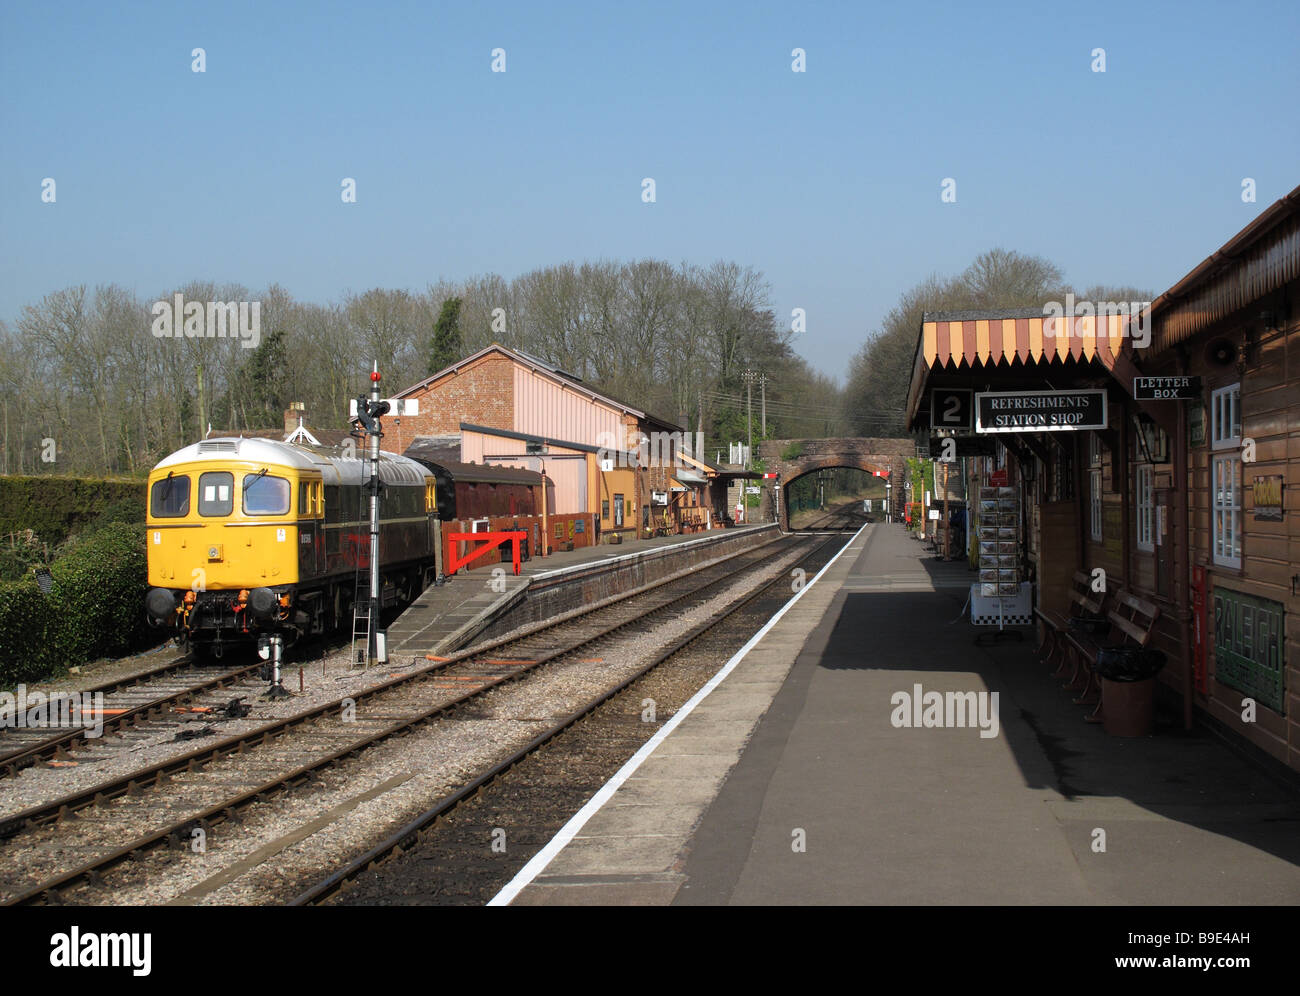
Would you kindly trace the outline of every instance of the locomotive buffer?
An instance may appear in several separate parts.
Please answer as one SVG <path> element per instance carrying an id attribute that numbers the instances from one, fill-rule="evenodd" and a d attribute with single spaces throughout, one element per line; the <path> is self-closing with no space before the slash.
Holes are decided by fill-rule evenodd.
<path id="1" fill-rule="evenodd" d="M 364 617 L 367 646 L 367 663 L 371 666 L 387 661 L 385 635 L 379 629 L 380 603 L 379 528 L 379 510 L 380 492 L 379 463 L 380 441 L 383 435 L 380 418 L 390 410 L 390 402 L 380 399 L 380 376 L 376 362 L 371 376 L 371 394 L 368 400 L 361 394 L 356 400 L 356 421 L 360 423 L 366 437 L 370 464 L 370 477 L 365 487 L 370 497 L 369 596 L 363 618 L 360 604 L 354 605 L 353 645 L 361 632 L 359 624 Z"/>

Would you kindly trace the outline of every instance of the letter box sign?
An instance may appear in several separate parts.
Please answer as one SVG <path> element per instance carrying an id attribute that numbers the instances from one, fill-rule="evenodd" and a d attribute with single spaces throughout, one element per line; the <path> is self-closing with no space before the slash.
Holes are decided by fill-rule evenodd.
<path id="1" fill-rule="evenodd" d="M 1213 590 L 1212 632 L 1214 640 L 1215 680 L 1255 698 L 1258 702 L 1284 715 L 1285 631 L 1285 610 L 1281 603 L 1216 586 Z"/>
<path id="2" fill-rule="evenodd" d="M 1201 378 L 1197 376 L 1139 376 L 1134 378 L 1133 397 L 1137 400 L 1188 400 L 1201 396 Z"/>
<path id="3" fill-rule="evenodd" d="M 992 433 L 1095 430 L 1107 428 L 1107 398 L 1104 389 L 1032 392 L 985 392 L 976 394 L 976 433 Z"/>

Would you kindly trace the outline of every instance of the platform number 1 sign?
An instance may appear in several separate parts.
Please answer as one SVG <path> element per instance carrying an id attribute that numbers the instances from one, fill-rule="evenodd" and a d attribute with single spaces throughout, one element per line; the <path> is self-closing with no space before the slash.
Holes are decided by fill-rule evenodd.
<path id="1" fill-rule="evenodd" d="M 972 430 L 974 425 L 973 418 L 972 389 L 953 389 L 937 388 L 932 391 L 931 425 L 935 428 Z"/>

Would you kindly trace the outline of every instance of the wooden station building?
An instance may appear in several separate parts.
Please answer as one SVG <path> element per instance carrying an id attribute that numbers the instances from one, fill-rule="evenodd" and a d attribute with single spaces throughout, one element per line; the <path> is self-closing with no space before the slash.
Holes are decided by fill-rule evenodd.
<path id="1" fill-rule="evenodd" d="M 909 429 L 931 432 L 931 457 L 955 456 L 970 477 L 972 504 L 991 479 L 1015 489 L 1019 520 L 1014 536 L 1017 575 L 1029 584 L 1035 605 L 1068 615 L 1074 572 L 1104 577 L 1107 589 L 1128 591 L 1159 608 L 1149 644 L 1168 655 L 1159 677 L 1160 696 L 1181 708 L 1186 727 L 1198 721 L 1300 771 L 1300 319 L 1300 197 L 1300 187 L 1271 206 L 1149 305 L 1124 312 L 1101 302 L 1053 302 L 1048 308 L 923 315 L 908 400 Z"/>

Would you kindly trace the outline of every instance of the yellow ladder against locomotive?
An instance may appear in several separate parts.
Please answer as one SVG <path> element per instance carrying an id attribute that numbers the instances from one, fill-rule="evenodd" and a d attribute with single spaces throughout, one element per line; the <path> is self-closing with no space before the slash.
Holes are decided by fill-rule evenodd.
<path id="1" fill-rule="evenodd" d="M 370 648 L 370 608 L 368 582 L 368 572 L 363 570 L 358 548 L 356 560 L 356 568 L 354 576 L 354 597 L 352 603 L 352 615 L 351 658 L 354 663 L 364 663 L 366 658 L 362 655 Z M 358 654 L 357 643 L 359 638 L 363 640 L 366 651 Z M 361 525 L 362 520 L 358 519 L 357 526 Z"/>

